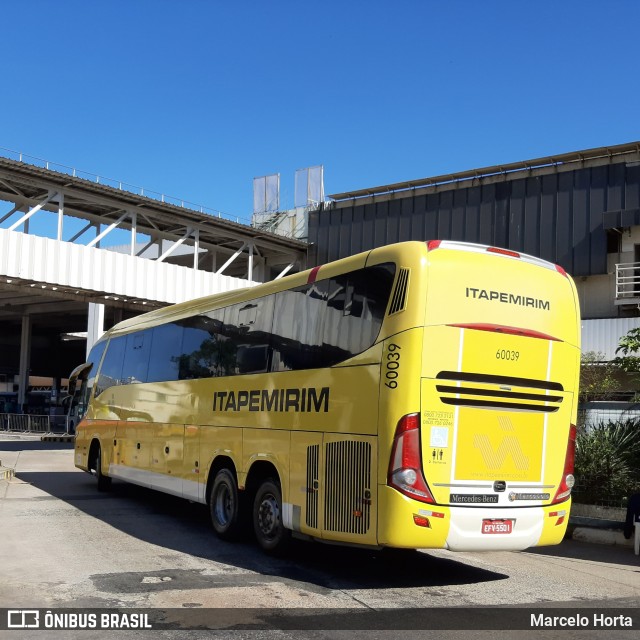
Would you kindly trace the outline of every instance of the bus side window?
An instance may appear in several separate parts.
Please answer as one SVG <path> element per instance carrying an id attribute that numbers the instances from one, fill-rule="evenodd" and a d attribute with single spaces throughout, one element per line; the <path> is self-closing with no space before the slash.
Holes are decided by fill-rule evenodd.
<path id="1" fill-rule="evenodd" d="M 365 271 L 366 279 L 362 286 L 366 296 L 365 305 L 363 316 L 370 316 L 373 329 L 376 337 L 381 327 L 390 297 L 396 272 L 395 265 L 391 263 L 387 263 L 368 268 Z"/>
<path id="2" fill-rule="evenodd" d="M 269 295 L 255 300 L 250 303 L 240 307 L 239 318 L 241 322 L 238 346 L 238 355 L 237 362 L 239 374 L 265 373 L 269 368 L 272 345 L 272 337 L 275 302 L 275 295 Z"/>
<path id="3" fill-rule="evenodd" d="M 96 386 L 96 397 L 112 386 L 123 384 L 122 375 L 126 341 L 126 335 L 121 337 L 111 338 L 108 343 Z"/>
<path id="4" fill-rule="evenodd" d="M 350 283 L 353 289 L 353 300 L 351 306 L 351 315 L 360 318 L 359 324 L 360 330 L 358 334 L 360 342 L 352 345 L 359 352 L 366 349 L 374 343 L 380 331 L 391 292 L 395 274 L 395 266 L 390 263 L 367 268 L 354 273 L 350 279 Z"/>
<path id="5" fill-rule="evenodd" d="M 225 308 L 223 335 L 233 346 L 227 346 L 226 353 L 229 359 L 227 365 L 231 370 L 227 375 L 261 373 L 268 371 L 272 337 L 272 329 L 275 301 L 275 296 L 271 295 Z"/>
<path id="6" fill-rule="evenodd" d="M 181 352 L 179 359 L 179 379 L 192 379 L 213 377 L 217 375 L 218 355 L 218 339 L 215 320 L 207 316 L 196 316 L 180 322 L 184 327 Z"/>
<path id="7" fill-rule="evenodd" d="M 374 344 L 380 330 L 393 283 L 395 268 L 394 264 L 385 264 L 359 270 L 276 294 L 273 335 L 274 352 L 272 370 L 280 371 L 327 367 L 336 364 L 362 352 Z"/>
<path id="8" fill-rule="evenodd" d="M 170 323 L 154 327 L 152 331 L 151 342 L 151 347 L 147 378 L 147 382 L 174 381 L 178 379 L 179 368 L 183 331 L 183 327 L 175 323 Z"/>
<path id="9" fill-rule="evenodd" d="M 142 383 L 146 382 L 148 373 L 152 334 L 151 329 L 130 334 L 126 336 L 126 343 L 122 376 L 123 381 L 127 384 L 134 383 Z"/>
<path id="10" fill-rule="evenodd" d="M 322 336 L 324 353 L 326 359 L 321 366 L 330 366 L 363 352 L 374 344 L 381 328 L 386 308 L 391 292 L 395 271 L 395 264 L 383 264 L 354 271 L 328 280 L 328 299 Z"/>
<path id="11" fill-rule="evenodd" d="M 84 387 L 84 392 L 82 396 L 79 400 L 77 411 L 77 419 L 82 418 L 86 411 L 92 396 L 92 392 L 96 382 L 98 370 L 108 341 L 104 340 L 95 344 L 90 351 L 87 361 L 93 364 Z"/>
<path id="12" fill-rule="evenodd" d="M 325 281 L 315 283 L 276 294 L 272 338 L 273 354 L 272 371 L 283 371 L 316 368 L 322 366 L 322 328 L 326 305 L 327 286 Z"/>

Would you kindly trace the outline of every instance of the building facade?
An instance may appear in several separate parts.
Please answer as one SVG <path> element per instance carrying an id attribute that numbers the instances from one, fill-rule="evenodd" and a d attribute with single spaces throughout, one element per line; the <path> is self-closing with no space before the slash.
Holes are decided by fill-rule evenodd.
<path id="1" fill-rule="evenodd" d="M 498 246 L 540 257 L 561 266 L 574 277 L 578 289 L 583 320 L 583 351 L 598 351 L 607 361 L 614 357 L 619 338 L 632 328 L 640 325 L 640 141 L 623 145 L 587 150 L 339 194 L 317 211 L 311 211 L 309 221 L 310 265 L 319 264 L 385 244 L 407 240 L 449 239 Z"/>

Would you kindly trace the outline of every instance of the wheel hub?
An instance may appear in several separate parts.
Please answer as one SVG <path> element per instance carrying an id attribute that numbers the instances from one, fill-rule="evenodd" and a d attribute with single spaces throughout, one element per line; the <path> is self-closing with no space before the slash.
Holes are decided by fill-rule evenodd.
<path id="1" fill-rule="evenodd" d="M 215 509 L 216 517 L 222 525 L 226 525 L 229 521 L 232 508 L 231 503 L 231 494 L 227 487 L 222 487 L 217 493 L 215 504 Z"/>
<path id="2" fill-rule="evenodd" d="M 260 505 L 258 516 L 258 522 L 260 529 L 266 537 L 272 537 L 278 528 L 280 520 L 280 515 L 277 501 L 274 496 L 268 495 L 270 496 L 265 496 Z"/>

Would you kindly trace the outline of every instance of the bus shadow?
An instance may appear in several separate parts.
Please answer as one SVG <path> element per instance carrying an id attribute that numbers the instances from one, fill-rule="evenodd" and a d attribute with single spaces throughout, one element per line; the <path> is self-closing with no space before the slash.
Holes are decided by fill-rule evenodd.
<path id="1" fill-rule="evenodd" d="M 71 450 L 75 447 L 73 442 L 51 442 L 36 440 L 4 440 L 0 442 L 0 453 L 4 451 L 10 452 L 29 451 Z"/>
<path id="2" fill-rule="evenodd" d="M 249 533 L 242 540 L 232 543 L 219 540 L 212 531 L 207 507 L 159 492 L 114 480 L 110 492 L 98 493 L 93 476 L 79 472 L 18 472 L 16 478 L 135 538 L 160 547 L 261 574 L 266 579 L 293 583 L 300 588 L 322 593 L 339 589 L 365 589 L 427 587 L 435 590 L 439 587 L 484 583 L 509 578 L 505 575 L 423 552 L 404 550 L 389 550 L 379 551 L 293 540 L 286 558 L 269 557 L 259 549 Z"/>

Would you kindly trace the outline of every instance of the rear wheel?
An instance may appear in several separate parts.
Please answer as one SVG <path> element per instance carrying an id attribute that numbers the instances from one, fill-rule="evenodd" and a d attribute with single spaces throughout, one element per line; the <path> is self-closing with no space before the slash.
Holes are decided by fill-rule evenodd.
<path id="1" fill-rule="evenodd" d="M 213 527 L 216 533 L 220 538 L 228 540 L 234 538 L 238 531 L 239 519 L 239 500 L 237 484 L 233 473 L 228 469 L 221 469 L 216 475 L 211 492 L 209 503 L 211 519 Z"/>
<path id="2" fill-rule="evenodd" d="M 290 539 L 290 531 L 284 527 L 282 517 L 282 500 L 280 486 L 270 478 L 262 483 L 256 494 L 253 509 L 253 525 L 258 544 L 265 551 L 272 554 L 282 554 L 287 547 Z"/>
<path id="3" fill-rule="evenodd" d="M 95 459 L 94 465 L 98 491 L 106 491 L 110 489 L 111 483 L 111 478 L 107 476 L 102 473 L 102 462 L 101 447 L 98 443 Z"/>

